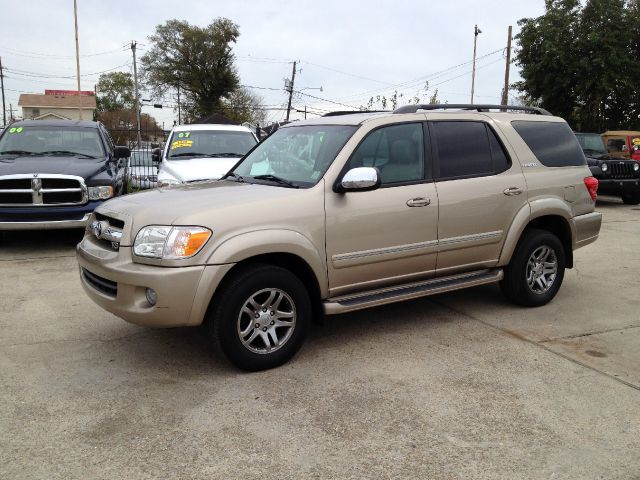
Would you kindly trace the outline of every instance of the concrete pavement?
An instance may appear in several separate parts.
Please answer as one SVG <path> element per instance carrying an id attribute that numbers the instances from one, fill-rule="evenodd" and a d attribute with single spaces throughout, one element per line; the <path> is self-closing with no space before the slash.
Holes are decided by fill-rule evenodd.
<path id="1" fill-rule="evenodd" d="M 638 288 L 640 265 L 640 210 L 611 199 L 598 203 L 605 219 L 599 241 L 576 252 L 576 269 L 568 272 L 559 294 L 551 304 L 535 310 L 510 306 L 495 287 L 479 288 L 328 318 L 323 326 L 315 326 L 303 350 L 288 364 L 272 371 L 244 374 L 213 358 L 198 329 L 154 330 L 131 326 L 91 304 L 80 287 L 73 249 L 80 235 L 73 232 L 9 234 L 0 243 L 0 478 L 20 479 L 119 478 L 249 479 L 366 478 L 491 479 L 640 479 L 640 294 Z"/>

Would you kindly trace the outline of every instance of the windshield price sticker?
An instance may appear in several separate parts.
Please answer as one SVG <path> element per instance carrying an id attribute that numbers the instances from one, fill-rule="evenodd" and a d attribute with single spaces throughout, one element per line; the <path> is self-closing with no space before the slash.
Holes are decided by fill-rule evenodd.
<path id="1" fill-rule="evenodd" d="M 10 127 L 9 133 L 21 133 L 23 131 L 23 127 L 12 127 L 11 129 Z"/>
<path id="2" fill-rule="evenodd" d="M 193 143 L 193 140 L 177 140 L 171 143 L 171 150 L 177 149 L 180 148 L 188 148 L 192 147 Z"/>
<path id="3" fill-rule="evenodd" d="M 178 138 L 189 138 L 191 132 L 181 132 L 179 133 L 178 134 Z"/>

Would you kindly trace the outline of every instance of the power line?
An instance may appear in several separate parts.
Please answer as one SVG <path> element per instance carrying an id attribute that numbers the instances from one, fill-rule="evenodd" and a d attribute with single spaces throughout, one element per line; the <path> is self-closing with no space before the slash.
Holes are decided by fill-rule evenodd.
<path id="1" fill-rule="evenodd" d="M 56 59 L 73 59 L 76 57 L 72 55 L 61 55 L 45 53 L 32 52 L 17 50 L 0 46 L 0 51 L 3 51 L 10 55 L 20 56 L 28 58 L 45 59 L 49 58 Z M 122 52 L 126 51 L 126 47 L 120 47 L 117 49 L 111 50 L 80 55 L 80 57 L 92 57 Z"/>
<path id="2" fill-rule="evenodd" d="M 57 75 L 47 74 L 39 72 L 33 72 L 21 70 L 10 68 L 4 68 L 13 74 L 27 77 L 40 78 L 65 79 L 74 79 L 75 75 L 66 76 L 64 75 Z M 89 73 L 81 75 L 81 77 L 85 77 L 94 76 L 120 69 L 121 68 L 131 66 L 131 62 L 127 62 L 127 63 L 108 69 L 102 71 Z"/>
<path id="3" fill-rule="evenodd" d="M 344 75 L 360 79 L 362 79 L 378 83 L 389 85 L 393 85 L 392 83 L 371 78 L 359 75 L 346 72 L 330 67 L 314 63 L 307 61 L 302 61 L 303 63 L 335 72 Z"/>

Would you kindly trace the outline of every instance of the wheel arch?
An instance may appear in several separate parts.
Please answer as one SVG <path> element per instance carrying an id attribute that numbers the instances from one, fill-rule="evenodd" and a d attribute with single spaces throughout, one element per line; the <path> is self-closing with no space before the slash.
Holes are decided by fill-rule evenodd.
<path id="1" fill-rule="evenodd" d="M 566 268 L 573 268 L 573 241 L 575 234 L 573 225 L 571 221 L 572 215 L 568 206 L 560 200 L 555 201 L 548 199 L 530 203 L 531 212 L 527 217 L 524 209 L 517 214 L 510 228 L 501 253 L 498 265 L 503 267 L 509 263 L 518 243 L 527 229 L 535 228 L 549 231 L 559 238 L 565 250 Z"/>

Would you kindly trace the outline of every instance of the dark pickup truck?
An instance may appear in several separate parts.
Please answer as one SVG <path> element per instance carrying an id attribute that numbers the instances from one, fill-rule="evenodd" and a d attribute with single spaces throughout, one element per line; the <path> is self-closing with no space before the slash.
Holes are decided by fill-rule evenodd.
<path id="1" fill-rule="evenodd" d="M 130 154 L 128 147 L 115 147 L 109 134 L 102 124 L 90 121 L 46 120 L 30 120 L 13 123 L 0 134 L 0 230 L 81 228 L 86 225 L 93 210 L 105 200 L 124 193 L 126 161 Z"/>
<path id="2" fill-rule="evenodd" d="M 626 160 L 609 155 L 600 135 L 596 133 L 575 133 L 582 148 L 593 176 L 599 180 L 598 194 L 609 195 L 621 197 L 625 204 L 636 205 L 640 203 L 640 161 Z"/>

